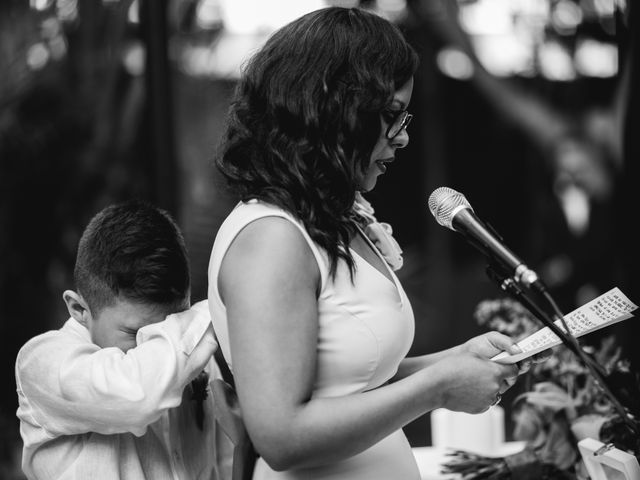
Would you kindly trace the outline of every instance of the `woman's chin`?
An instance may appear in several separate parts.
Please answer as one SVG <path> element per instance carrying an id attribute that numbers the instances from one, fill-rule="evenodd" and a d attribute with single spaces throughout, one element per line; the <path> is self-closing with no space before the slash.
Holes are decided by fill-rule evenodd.
<path id="1" fill-rule="evenodd" d="M 360 184 L 359 189 L 362 192 L 368 192 L 372 190 L 373 190 L 377 183 L 378 177 L 377 175 L 366 179 Z"/>

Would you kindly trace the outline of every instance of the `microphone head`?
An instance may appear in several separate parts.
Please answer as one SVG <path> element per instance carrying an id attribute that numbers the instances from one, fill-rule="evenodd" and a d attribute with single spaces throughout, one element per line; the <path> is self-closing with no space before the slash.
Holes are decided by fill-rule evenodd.
<path id="1" fill-rule="evenodd" d="M 466 208 L 472 211 L 473 210 L 464 195 L 448 187 L 439 187 L 432 192 L 428 199 L 429 210 L 439 224 L 455 231 L 452 225 L 452 220 L 456 213 L 462 209 Z"/>

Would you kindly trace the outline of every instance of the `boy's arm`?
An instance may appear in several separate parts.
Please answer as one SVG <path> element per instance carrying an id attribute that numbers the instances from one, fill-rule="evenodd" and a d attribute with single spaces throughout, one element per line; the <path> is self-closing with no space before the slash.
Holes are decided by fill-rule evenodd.
<path id="1" fill-rule="evenodd" d="M 184 387 L 204 368 L 217 347 L 214 337 L 206 300 L 194 305 L 190 310 L 168 316 L 166 320 L 143 327 L 137 335 L 138 346 L 125 353 L 116 348 L 101 348 L 93 344 L 57 335 L 43 335 L 40 340 L 27 343 L 20 352 L 16 364 L 16 375 L 20 404 L 18 415 L 21 419 L 41 427 L 51 436 L 67 435 L 94 432 L 105 434 L 129 432 L 139 436 L 145 433 L 147 426 L 157 420 L 164 411 L 180 404 Z"/>

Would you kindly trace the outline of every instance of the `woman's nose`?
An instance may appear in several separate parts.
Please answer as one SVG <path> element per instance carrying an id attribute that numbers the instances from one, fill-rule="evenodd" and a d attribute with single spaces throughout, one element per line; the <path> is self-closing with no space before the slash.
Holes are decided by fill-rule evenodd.
<path id="1" fill-rule="evenodd" d="M 391 140 L 391 145 L 396 148 L 403 148 L 407 146 L 409 142 L 409 135 L 406 128 L 404 128 L 392 139 Z"/>

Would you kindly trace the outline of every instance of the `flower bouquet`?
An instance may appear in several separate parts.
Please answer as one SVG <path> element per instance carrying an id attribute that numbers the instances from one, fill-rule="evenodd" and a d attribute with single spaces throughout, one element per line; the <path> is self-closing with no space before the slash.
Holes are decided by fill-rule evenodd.
<path id="1" fill-rule="evenodd" d="M 640 458 L 640 438 L 629 426 L 629 422 L 640 428 L 640 376 L 630 370 L 628 361 L 624 360 L 612 334 L 603 338 L 598 347 L 582 347 L 603 368 L 609 386 L 614 388 L 616 397 L 625 407 L 627 418 L 623 419 L 599 386 L 596 380 L 576 356 L 563 345 L 555 346 L 550 359 L 532 366 L 525 376 L 525 392 L 515 398 L 512 405 L 513 439 L 527 442 L 522 452 L 503 458 L 491 458 L 460 451 L 450 452 L 449 461 L 443 465 L 444 472 L 461 474 L 463 480 L 491 480 L 564 479 L 587 480 L 589 476 L 584 466 L 577 444 L 583 438 L 592 438 L 613 446 Z M 518 341 L 539 329 L 539 323 L 521 304 L 509 298 L 483 301 L 478 305 L 474 315 L 480 325 L 506 334 Z"/>

